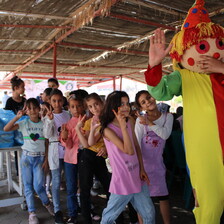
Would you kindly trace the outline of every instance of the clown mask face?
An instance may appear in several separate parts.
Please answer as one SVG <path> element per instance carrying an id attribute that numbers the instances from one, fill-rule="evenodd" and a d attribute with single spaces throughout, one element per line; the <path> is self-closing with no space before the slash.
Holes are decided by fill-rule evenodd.
<path id="1" fill-rule="evenodd" d="M 182 55 L 181 65 L 185 68 L 192 71 L 197 72 L 202 72 L 199 66 L 198 61 L 200 61 L 200 55 L 206 55 L 215 58 L 224 62 L 224 44 L 221 39 L 215 38 L 214 39 L 210 38 L 205 38 L 207 39 L 202 40 L 197 44 L 192 46 L 184 52 L 183 57 Z"/>

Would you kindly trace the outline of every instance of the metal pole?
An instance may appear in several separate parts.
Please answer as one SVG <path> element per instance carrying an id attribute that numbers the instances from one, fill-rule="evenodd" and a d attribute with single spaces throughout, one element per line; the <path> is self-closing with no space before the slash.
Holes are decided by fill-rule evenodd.
<path id="1" fill-rule="evenodd" d="M 117 78 L 113 77 L 113 91 L 117 90 L 116 89 L 116 79 Z"/>
<path id="2" fill-rule="evenodd" d="M 122 89 L 122 75 L 120 75 L 120 92 Z"/>
<path id="3" fill-rule="evenodd" d="M 57 67 L 56 69 L 57 63 L 57 45 L 58 44 L 54 43 L 53 58 L 53 77 L 56 78 L 56 71 Z"/>

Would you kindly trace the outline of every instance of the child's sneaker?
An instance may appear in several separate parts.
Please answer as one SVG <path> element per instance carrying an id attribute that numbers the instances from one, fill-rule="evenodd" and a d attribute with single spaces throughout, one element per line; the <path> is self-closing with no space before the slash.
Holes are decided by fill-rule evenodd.
<path id="1" fill-rule="evenodd" d="M 29 215 L 29 224 L 39 224 L 39 221 L 35 213 L 33 212 L 32 211 Z"/>
<path id="2" fill-rule="evenodd" d="M 50 214 L 53 216 L 55 215 L 54 212 L 54 208 L 52 203 L 50 201 L 48 205 L 44 205 Z"/>
<path id="3" fill-rule="evenodd" d="M 76 224 L 77 222 L 76 218 L 74 217 L 69 217 L 69 218 L 66 223 L 67 224 Z"/>
<path id="4" fill-rule="evenodd" d="M 64 224 L 63 215 L 64 214 L 60 211 L 57 211 L 55 214 L 55 224 Z"/>
<path id="5" fill-rule="evenodd" d="M 101 217 L 93 212 L 91 212 L 91 217 L 93 221 L 98 221 L 102 218 Z"/>
<path id="6" fill-rule="evenodd" d="M 48 191 L 47 189 L 46 193 L 48 197 L 48 198 L 52 198 L 52 195 L 49 189 Z"/>

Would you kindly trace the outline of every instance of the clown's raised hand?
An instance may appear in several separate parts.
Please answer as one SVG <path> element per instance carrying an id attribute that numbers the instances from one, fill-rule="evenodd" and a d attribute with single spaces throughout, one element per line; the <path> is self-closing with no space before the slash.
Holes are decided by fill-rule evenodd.
<path id="1" fill-rule="evenodd" d="M 164 31 L 160 28 L 155 30 L 155 34 L 154 35 L 150 37 L 149 55 L 149 63 L 150 67 L 153 67 L 161 63 L 162 61 L 169 52 L 172 46 L 173 45 L 169 45 L 166 49 L 165 46 L 165 36 Z"/>

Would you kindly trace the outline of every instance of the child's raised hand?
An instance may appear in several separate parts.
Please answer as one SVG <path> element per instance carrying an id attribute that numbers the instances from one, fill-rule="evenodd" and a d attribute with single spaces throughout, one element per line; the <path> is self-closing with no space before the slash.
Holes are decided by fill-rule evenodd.
<path id="1" fill-rule="evenodd" d="M 141 115 L 140 114 L 138 110 L 136 113 L 136 115 L 139 119 L 139 123 L 144 125 L 148 125 L 149 123 L 149 121 L 147 117 L 147 114 Z"/>
<path id="2" fill-rule="evenodd" d="M 78 120 L 76 127 L 75 128 L 76 130 L 80 130 L 84 125 L 84 123 L 86 119 L 86 115 L 83 116 L 83 118 L 80 114 Z"/>
<path id="3" fill-rule="evenodd" d="M 46 116 L 47 111 L 46 107 L 47 108 L 45 105 L 41 105 L 40 115 L 42 119 L 43 118 Z"/>
<path id="4" fill-rule="evenodd" d="M 93 131 L 97 129 L 100 125 L 99 121 L 99 117 L 97 116 L 93 116 L 91 122 L 91 130 L 93 130 Z"/>
<path id="5" fill-rule="evenodd" d="M 18 111 L 16 116 L 19 118 L 20 118 L 24 115 L 25 115 L 27 111 L 27 107 L 25 106 L 24 105 L 23 109 Z"/>
<path id="6" fill-rule="evenodd" d="M 66 126 L 66 124 L 62 124 L 61 129 L 61 133 L 60 133 L 62 140 L 66 141 L 68 138 L 68 130 Z"/>
<path id="7" fill-rule="evenodd" d="M 121 128 L 124 127 L 126 128 L 126 119 L 125 115 L 121 112 L 120 107 L 118 107 L 118 111 L 117 113 L 114 109 L 113 112 L 115 115 L 115 116 L 117 119 L 119 123 Z"/>
<path id="8" fill-rule="evenodd" d="M 53 120 L 54 116 L 51 108 L 47 108 L 46 106 L 47 114 L 46 112 L 46 117 L 47 115 L 49 119 L 52 120 Z"/>

